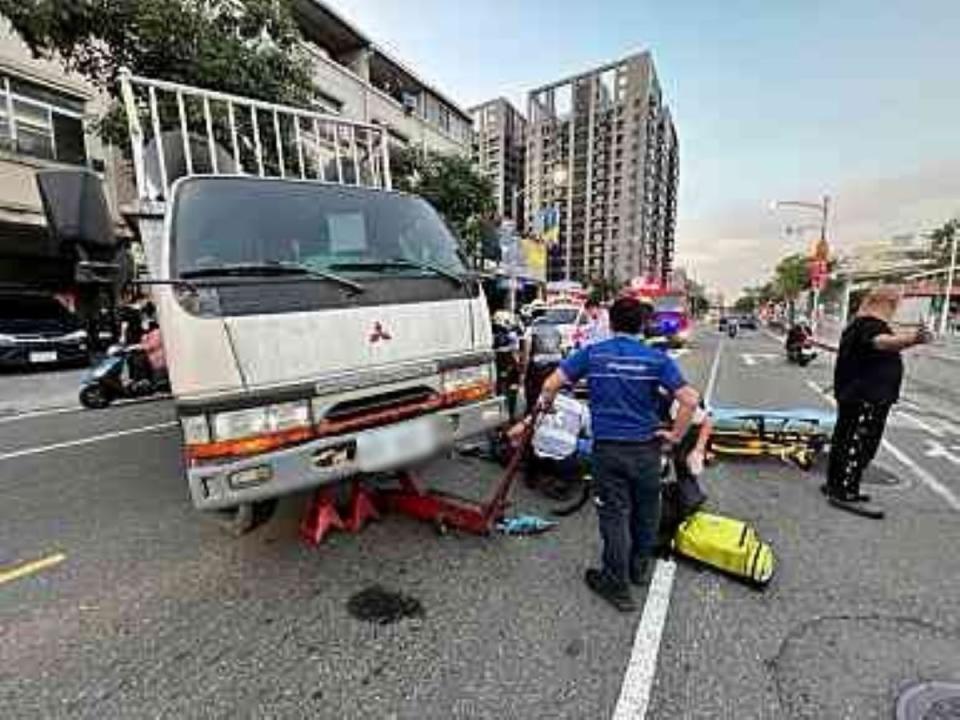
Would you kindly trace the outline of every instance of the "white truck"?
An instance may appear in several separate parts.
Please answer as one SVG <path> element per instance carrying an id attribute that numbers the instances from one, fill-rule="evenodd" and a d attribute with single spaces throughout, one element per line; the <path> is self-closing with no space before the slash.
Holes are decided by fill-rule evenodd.
<path id="1" fill-rule="evenodd" d="M 386 129 L 313 112 L 124 74 L 120 85 L 130 128 L 138 201 L 135 215 L 145 250 L 182 435 L 187 482 L 195 507 L 217 512 L 235 534 L 249 530 L 277 496 L 343 481 L 359 474 L 403 468 L 506 421 L 502 398 L 496 398 L 490 317 L 479 283 L 468 274 L 455 240 L 432 207 L 421 199 L 392 190 Z"/>

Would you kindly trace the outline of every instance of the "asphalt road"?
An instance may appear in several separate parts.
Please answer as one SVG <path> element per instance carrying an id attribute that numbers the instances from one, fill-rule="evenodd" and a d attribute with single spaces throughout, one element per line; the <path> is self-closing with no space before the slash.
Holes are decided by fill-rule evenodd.
<path id="1" fill-rule="evenodd" d="M 615 712 L 641 614 L 623 617 L 591 595 L 580 578 L 598 550 L 594 515 L 588 508 L 545 535 L 530 538 L 437 536 L 429 526 L 387 516 L 358 535 L 334 534 L 318 549 L 303 546 L 296 534 L 305 497 L 285 499 L 273 521 L 241 540 L 228 538 L 191 507 L 183 481 L 170 403 L 154 402 L 95 412 L 53 412 L 0 419 L 0 706 L 8 717 L 604 718 Z M 753 521 L 776 548 L 781 565 L 773 585 L 763 593 L 681 563 L 672 587 L 647 718 L 889 718 L 895 694 L 904 683 L 921 678 L 960 679 L 960 641 L 955 600 L 960 594 L 960 524 L 949 499 L 960 497 L 960 435 L 953 403 L 933 373 L 908 382 L 907 404 L 895 415 L 881 462 L 893 474 L 878 473 L 872 488 L 889 513 L 882 523 L 860 519 L 826 507 L 816 489 L 821 479 L 775 461 L 719 464 L 708 472 L 712 508 Z M 784 365 L 777 345 L 761 332 L 726 341 L 707 331 L 681 359 L 690 380 L 704 388 L 717 352 L 721 352 L 713 399 L 716 404 L 828 407 L 819 390 L 830 385 L 829 357 L 803 370 Z M 407 594 L 422 604 L 422 616 L 375 626 L 352 618 L 346 608 L 350 596 L 375 584 Z M 499 471 L 478 459 L 440 462 L 432 474 L 436 481 L 479 496 Z M 551 504 L 519 488 L 515 508 L 546 514 Z M 8 571 L 41 560 L 18 577 Z"/>

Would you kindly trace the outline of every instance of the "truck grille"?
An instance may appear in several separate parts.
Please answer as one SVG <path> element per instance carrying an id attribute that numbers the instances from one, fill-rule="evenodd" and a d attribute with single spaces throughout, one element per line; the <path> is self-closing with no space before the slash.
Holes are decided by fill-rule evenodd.
<path id="1" fill-rule="evenodd" d="M 321 431 L 328 434 L 352 431 L 365 427 L 386 422 L 394 422 L 429 412 L 440 407 L 443 398 L 429 387 L 415 387 L 356 399 L 339 403 L 330 409 L 320 423 Z"/>

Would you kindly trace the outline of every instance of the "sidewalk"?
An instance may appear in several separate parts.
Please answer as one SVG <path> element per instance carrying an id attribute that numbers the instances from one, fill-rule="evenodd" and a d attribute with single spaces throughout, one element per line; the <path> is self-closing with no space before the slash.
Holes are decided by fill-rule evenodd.
<path id="1" fill-rule="evenodd" d="M 45 371 L 0 374 L 0 417 L 42 410 L 69 407 L 79 407 L 78 394 L 82 378 L 88 369 L 53 369 Z"/>

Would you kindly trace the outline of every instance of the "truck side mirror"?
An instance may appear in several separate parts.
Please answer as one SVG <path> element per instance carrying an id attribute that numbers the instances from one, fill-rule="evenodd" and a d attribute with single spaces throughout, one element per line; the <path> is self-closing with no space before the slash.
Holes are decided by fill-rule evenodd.
<path id="1" fill-rule="evenodd" d="M 117 246 L 112 220 L 104 193 L 101 179 L 93 172 L 87 169 L 38 171 L 36 177 L 48 228 L 62 248 L 73 246 L 81 250 L 81 255 L 95 254 L 100 255 L 113 253 Z"/>

